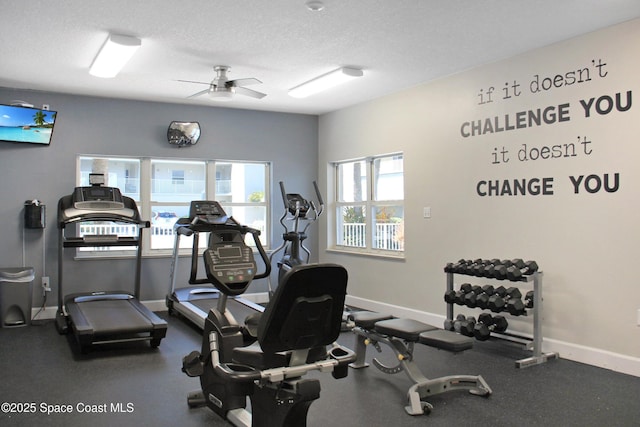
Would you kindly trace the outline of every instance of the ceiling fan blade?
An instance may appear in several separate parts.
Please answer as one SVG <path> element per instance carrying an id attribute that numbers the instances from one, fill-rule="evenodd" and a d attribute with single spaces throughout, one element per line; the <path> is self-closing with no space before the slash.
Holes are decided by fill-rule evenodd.
<path id="1" fill-rule="evenodd" d="M 236 87 L 246 86 L 249 85 L 255 84 L 259 84 L 263 83 L 259 80 L 254 78 L 242 78 L 244 79 L 239 79 L 231 80 L 227 81 L 226 85 L 232 85 Z"/>
<path id="2" fill-rule="evenodd" d="M 207 93 L 211 90 L 210 89 L 211 88 L 206 89 L 191 95 L 186 98 L 189 99 L 193 98 L 198 97 Z"/>
<path id="3" fill-rule="evenodd" d="M 204 84 L 209 85 L 212 83 L 210 82 L 201 82 L 197 81 L 183 80 L 176 80 L 174 81 L 181 82 L 189 83 L 200 84 Z"/>
<path id="4" fill-rule="evenodd" d="M 243 95 L 259 99 L 263 98 L 267 95 L 266 94 L 256 91 L 242 87 L 235 87 L 235 93 L 241 95 Z"/>

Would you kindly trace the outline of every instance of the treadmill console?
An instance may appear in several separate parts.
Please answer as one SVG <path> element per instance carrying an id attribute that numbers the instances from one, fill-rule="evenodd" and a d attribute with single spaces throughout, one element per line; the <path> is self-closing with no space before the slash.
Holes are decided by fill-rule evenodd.
<path id="1" fill-rule="evenodd" d="M 204 263 L 208 279 L 222 292 L 228 295 L 237 295 L 244 293 L 256 274 L 257 266 L 251 248 L 241 241 L 228 241 L 210 244 L 208 249 L 204 253 Z"/>
<path id="2" fill-rule="evenodd" d="M 189 219 L 191 223 L 201 222 L 211 224 L 223 224 L 227 222 L 228 217 L 219 202 L 215 201 L 191 201 L 190 208 Z"/>
<path id="3" fill-rule="evenodd" d="M 73 206 L 75 209 L 90 210 L 116 210 L 124 208 L 124 202 L 120 190 L 115 187 L 104 187 L 95 185 L 88 187 L 76 187 L 73 194 Z"/>

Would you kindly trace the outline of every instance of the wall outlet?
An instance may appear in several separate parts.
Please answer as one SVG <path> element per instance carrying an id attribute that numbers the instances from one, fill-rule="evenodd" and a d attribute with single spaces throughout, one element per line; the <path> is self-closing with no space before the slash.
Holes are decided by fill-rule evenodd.
<path id="1" fill-rule="evenodd" d="M 43 276 L 41 279 L 41 283 L 43 290 L 43 292 L 50 292 L 51 290 L 50 285 L 50 281 L 48 276 Z"/>
<path id="2" fill-rule="evenodd" d="M 424 207 L 423 210 L 423 218 L 426 219 L 430 219 L 431 217 L 431 207 Z"/>

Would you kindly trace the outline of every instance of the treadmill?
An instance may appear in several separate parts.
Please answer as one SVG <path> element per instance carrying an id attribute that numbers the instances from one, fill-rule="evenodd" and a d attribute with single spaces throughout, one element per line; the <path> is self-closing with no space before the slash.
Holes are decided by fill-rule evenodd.
<path id="1" fill-rule="evenodd" d="M 209 311 L 221 303 L 221 293 L 213 284 L 219 282 L 208 277 L 211 271 L 206 271 L 207 275 L 198 278 L 199 250 L 200 234 L 209 232 L 208 253 L 216 256 L 215 275 L 223 277 L 231 288 L 236 284 L 244 290 L 249 280 L 269 277 L 271 270 L 269 259 L 259 239 L 260 231 L 238 223 L 234 218 L 227 215 L 218 201 L 191 201 L 189 216 L 181 218 L 174 224 L 174 243 L 169 292 L 166 298 L 166 305 L 170 315 L 178 313 L 203 330 Z M 180 240 L 181 236 L 193 236 L 190 274 L 187 287 L 176 288 Z M 264 307 L 232 293 L 226 302 L 226 307 L 236 318 L 245 318 L 249 315 L 264 312 Z M 256 275 L 257 265 L 253 256 L 253 250 L 244 243 L 247 233 L 252 235 L 254 243 L 265 266 L 265 272 Z M 203 263 L 208 260 L 203 254 Z"/>
<path id="2" fill-rule="evenodd" d="M 119 188 L 102 186 L 105 177 L 101 174 L 90 174 L 90 187 L 76 187 L 73 194 L 62 197 L 58 204 L 58 308 L 56 316 L 56 328 L 60 334 L 73 333 L 80 347 L 82 353 L 87 353 L 91 348 L 104 344 L 138 341 L 150 341 L 150 346 L 154 348 L 159 346 L 161 341 L 166 335 L 167 323 L 139 302 L 142 243 L 142 230 L 150 227 L 150 222 L 141 220 L 137 206 L 134 200 L 121 194 Z M 69 248 L 96 247 L 137 247 L 134 294 L 124 291 L 96 291 L 70 294 L 63 297 L 64 249 Z M 98 234 L 77 236 L 77 223 L 103 221 L 118 224 L 133 224 L 138 227 L 137 237 L 122 237 L 115 234 Z"/>

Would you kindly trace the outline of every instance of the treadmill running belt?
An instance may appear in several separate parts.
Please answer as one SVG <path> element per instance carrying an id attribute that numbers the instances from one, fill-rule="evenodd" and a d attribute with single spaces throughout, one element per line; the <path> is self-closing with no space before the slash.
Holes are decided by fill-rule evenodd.
<path id="1" fill-rule="evenodd" d="M 239 323 L 243 323 L 245 318 L 250 315 L 255 314 L 257 311 L 240 302 L 239 302 L 232 298 L 227 299 L 227 308 L 228 310 Z M 208 314 L 210 309 L 215 308 L 217 304 L 217 298 L 213 299 L 195 300 L 189 301 L 196 306 L 204 312 Z"/>
<path id="2" fill-rule="evenodd" d="M 79 302 L 76 303 L 84 316 L 94 330 L 94 334 L 100 335 L 144 332 L 153 329 L 150 320 L 141 313 L 127 300 L 95 300 L 91 301 Z"/>

